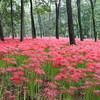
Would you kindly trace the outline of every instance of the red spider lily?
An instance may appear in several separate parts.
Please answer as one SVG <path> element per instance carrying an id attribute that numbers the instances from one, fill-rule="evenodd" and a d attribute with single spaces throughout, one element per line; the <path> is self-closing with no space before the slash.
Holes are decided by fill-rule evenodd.
<path id="1" fill-rule="evenodd" d="M 54 68 L 59 67 L 59 66 L 60 65 L 56 64 L 53 66 Z"/>
<path id="2" fill-rule="evenodd" d="M 90 89 L 92 87 L 89 85 L 87 86 L 80 86 L 79 89 Z"/>
<path id="3" fill-rule="evenodd" d="M 16 68 L 12 67 L 9 67 L 5 69 L 7 70 L 5 71 L 10 72 L 8 71 L 12 72 L 16 71 Z"/>
<path id="4" fill-rule="evenodd" d="M 56 75 L 54 79 L 58 81 L 62 80 L 63 79 L 67 79 L 67 75 L 63 73 L 58 74 L 57 77 Z"/>
<path id="5" fill-rule="evenodd" d="M 28 37 L 22 42 L 19 41 L 19 38 L 15 38 L 12 42 L 10 38 L 6 38 L 4 43 L 0 41 L 0 53 L 2 56 L 2 52 L 4 53 L 3 58 L 4 56 L 4 61 L 7 61 L 7 64 L 12 63 L 11 65 L 16 64 L 15 60 L 14 55 L 23 55 L 28 56 L 28 59 L 25 60 L 21 63 L 26 62 L 30 63 L 28 65 L 26 64 L 25 63 L 18 67 L 16 66 L 13 67 L 7 66 L 3 69 L 0 68 L 1 76 L 1 78 L 3 73 L 5 77 L 7 72 L 11 72 L 11 76 L 13 74 L 12 78 L 11 78 L 14 83 L 17 84 L 26 83 L 24 82 L 29 83 L 30 79 L 29 81 L 25 76 L 24 78 L 24 70 L 27 69 L 28 69 L 27 75 L 28 75 L 33 72 L 40 75 L 45 75 L 46 73 L 45 71 L 41 68 L 45 66 L 46 67 L 44 63 L 40 63 L 48 60 L 52 61 L 49 63 L 54 65 L 54 67 L 60 67 L 61 64 L 61 68 L 58 68 L 56 69 L 60 71 L 60 73 L 54 77 L 52 77 L 60 86 L 59 81 L 65 80 L 66 84 L 69 83 L 69 84 L 74 81 L 75 82 L 77 82 L 74 84 L 78 84 L 79 80 L 86 78 L 84 79 L 88 80 L 79 87 L 80 90 L 87 89 L 87 90 L 94 86 L 99 86 L 100 84 L 100 41 L 99 39 L 96 43 L 91 40 L 87 40 L 83 41 L 82 42 L 77 39 L 76 38 L 77 45 L 67 46 L 65 45 L 69 44 L 67 38 L 62 38 L 61 36 L 59 40 L 57 40 L 54 38 L 40 38 L 34 39 L 34 40 Z M 57 86 L 54 82 L 45 82 L 40 79 L 36 79 L 36 77 L 34 77 L 36 80 L 38 82 L 45 85 L 46 86 L 44 90 L 45 94 L 46 97 L 50 97 L 48 99 L 54 100 L 57 93 L 58 84 Z M 76 87 L 71 87 L 67 90 L 66 91 L 67 93 L 74 94 L 74 92 L 72 92 L 77 90 Z M 83 62 L 85 64 L 86 68 L 78 68 L 76 69 L 75 67 L 79 62 L 80 66 Z M 13 57 L 12 58 L 8 58 L 8 55 L 6 55 L 8 51 L 13 51 L 15 52 L 10 52 L 9 56 Z M 49 53 L 45 52 L 45 48 L 48 47 L 49 47 Z M 89 79 L 87 79 L 91 77 L 93 77 L 93 80 L 97 80 L 95 82 L 93 81 L 92 83 L 92 78 L 90 82 Z M 97 94 L 100 92 L 96 90 L 92 92 L 95 94 Z M 81 95 L 85 95 L 82 90 L 80 93 Z M 66 86 L 64 89 L 60 89 L 65 91 Z M 52 90 L 52 89 L 56 90 L 56 92 Z M 19 50 L 21 51 L 19 54 Z"/>
<path id="6" fill-rule="evenodd" d="M 73 74 L 72 73 L 71 77 L 74 82 L 76 82 L 80 79 L 81 75 L 81 74 L 77 72 Z"/>
<path id="7" fill-rule="evenodd" d="M 49 88 L 45 88 L 44 91 L 46 93 L 45 97 L 52 98 L 51 100 L 53 100 L 53 99 L 57 94 L 58 91 L 56 90 L 57 89 L 53 90 Z"/>
<path id="8" fill-rule="evenodd" d="M 45 75 L 45 74 L 44 70 L 39 68 L 35 68 L 34 71 L 35 72 L 38 74 L 43 75 L 41 74 Z"/>
<path id="9" fill-rule="evenodd" d="M 44 82 L 40 79 L 36 79 L 37 84 L 39 81 L 39 83 L 43 83 Z"/>
<path id="10" fill-rule="evenodd" d="M 17 71 L 19 72 L 14 72 L 14 75 L 21 75 L 25 74 L 21 71 Z"/>
<path id="11" fill-rule="evenodd" d="M 100 90 L 93 90 L 93 93 L 100 96 Z"/>
<path id="12" fill-rule="evenodd" d="M 14 84 L 20 84 L 22 83 L 18 80 L 16 80 L 15 79 Z"/>
<path id="13" fill-rule="evenodd" d="M 68 92 L 66 93 L 73 95 L 74 94 L 72 90 L 69 89 L 65 91 Z"/>
<path id="14" fill-rule="evenodd" d="M 20 76 L 20 80 L 24 81 L 27 80 L 26 78 L 22 76 L 21 78 Z"/>
<path id="15" fill-rule="evenodd" d="M 17 70 L 23 70 L 23 69 L 20 65 L 18 68 L 17 66 Z"/>
<path id="16" fill-rule="evenodd" d="M 20 79 L 19 78 L 18 75 L 14 75 L 11 79 L 16 80 Z"/>
<path id="17" fill-rule="evenodd" d="M 13 64 L 17 64 L 16 61 L 9 60 L 8 62 Z"/>
<path id="18" fill-rule="evenodd" d="M 28 62 L 28 60 L 24 60 L 23 62 Z"/>
<path id="19" fill-rule="evenodd" d="M 49 82 L 47 82 L 46 85 L 47 86 L 51 88 L 57 88 L 57 83 Z"/>
<path id="20" fill-rule="evenodd" d="M 2 59 L 5 61 L 10 61 L 10 59 L 6 57 L 7 58 Z"/>

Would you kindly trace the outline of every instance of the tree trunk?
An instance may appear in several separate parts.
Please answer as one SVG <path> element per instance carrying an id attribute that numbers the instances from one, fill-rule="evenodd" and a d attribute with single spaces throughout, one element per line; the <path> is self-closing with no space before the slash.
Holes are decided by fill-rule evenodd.
<path id="1" fill-rule="evenodd" d="M 59 1 L 58 5 L 56 1 L 55 3 L 56 9 L 56 38 L 59 39 L 59 11 L 61 0 L 59 0 Z"/>
<path id="2" fill-rule="evenodd" d="M 24 0 L 21 0 L 21 36 L 20 41 L 23 41 L 24 37 Z"/>
<path id="3" fill-rule="evenodd" d="M 69 30 L 67 29 L 66 28 L 68 23 L 67 12 L 66 13 L 67 8 L 66 6 L 65 13 L 65 29 L 64 27 L 65 32 L 64 37 L 66 37 L 66 32 Z"/>
<path id="4" fill-rule="evenodd" d="M 99 33 L 99 37 L 98 37 L 100 41 L 100 31 Z"/>
<path id="5" fill-rule="evenodd" d="M 44 27 L 42 26 L 42 31 L 43 31 L 42 36 L 45 36 L 45 31 L 44 31 Z M 43 24 L 42 24 L 43 25 Z"/>
<path id="6" fill-rule="evenodd" d="M 78 14 L 78 20 L 80 32 L 80 40 L 83 41 L 83 37 L 82 30 L 81 20 L 80 9 L 80 0 L 77 0 L 77 4 Z"/>
<path id="7" fill-rule="evenodd" d="M 91 15 L 90 17 L 90 38 L 92 38 L 92 25 L 91 22 L 92 24 L 91 19 Z"/>
<path id="8" fill-rule="evenodd" d="M 60 3 L 59 12 L 59 22 L 58 20 L 59 24 L 59 28 L 60 28 L 59 34 L 61 34 L 61 36 L 62 36 L 61 32 L 62 34 L 62 29 L 61 16 L 61 5 Z"/>
<path id="9" fill-rule="evenodd" d="M 66 0 L 67 11 L 68 19 L 68 27 L 69 33 L 70 45 L 75 44 L 77 43 L 75 43 L 75 39 L 73 26 L 72 11 L 71 4 L 71 0 Z"/>
<path id="10" fill-rule="evenodd" d="M 13 7 L 12 0 L 10 0 L 11 6 L 11 19 L 12 31 L 12 39 L 14 39 L 15 29 L 14 29 L 13 16 Z"/>
<path id="11" fill-rule="evenodd" d="M 41 17 L 39 13 L 38 15 L 38 21 L 40 29 L 40 35 L 42 39 L 42 28 L 41 21 Z"/>
<path id="12" fill-rule="evenodd" d="M 51 36 L 51 11 L 49 14 L 49 24 L 48 22 L 49 26 L 49 36 Z"/>
<path id="13" fill-rule="evenodd" d="M 58 24 L 59 20 L 58 22 L 59 18 L 59 16 L 58 12 L 59 14 L 58 9 L 57 3 L 55 4 L 56 6 L 56 38 L 59 39 L 59 35 L 58 26 L 59 22 Z"/>
<path id="14" fill-rule="evenodd" d="M 90 1 L 92 13 L 93 26 L 94 35 L 95 41 L 96 43 L 97 39 L 97 34 L 95 26 L 95 19 L 94 12 L 94 8 L 93 1 L 91 0 Z"/>
<path id="15" fill-rule="evenodd" d="M 46 26 L 45 19 L 45 14 L 43 17 L 44 29 L 44 34 L 45 32 L 44 36 L 47 36 Z"/>
<path id="16" fill-rule="evenodd" d="M 0 37 L 3 42 L 4 40 L 3 31 L 1 23 L 1 19 L 0 22 Z"/>
<path id="17" fill-rule="evenodd" d="M 31 20 L 32 32 L 32 38 L 36 38 L 36 34 L 34 21 L 33 13 L 33 9 L 32 0 L 30 0 L 30 6 L 31 4 L 30 8 L 31 16 Z"/>

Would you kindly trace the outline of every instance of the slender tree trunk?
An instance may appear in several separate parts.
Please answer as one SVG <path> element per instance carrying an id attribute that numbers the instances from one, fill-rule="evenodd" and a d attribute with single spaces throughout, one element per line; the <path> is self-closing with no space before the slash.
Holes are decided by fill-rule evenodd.
<path id="1" fill-rule="evenodd" d="M 68 21 L 67 14 L 66 9 L 67 11 L 67 7 L 66 6 L 65 13 L 65 30 L 64 28 L 65 32 L 64 37 L 66 37 L 66 32 L 69 30 L 67 29 L 66 29 Z"/>
<path id="2" fill-rule="evenodd" d="M 51 36 L 51 11 L 49 14 L 49 36 Z"/>
<path id="3" fill-rule="evenodd" d="M 56 38 L 59 39 L 59 10 L 61 2 L 61 0 L 59 0 L 59 4 L 56 3 L 58 2 L 55 2 L 56 10 Z"/>
<path id="4" fill-rule="evenodd" d="M 99 37 L 98 37 L 100 41 L 100 30 L 99 32 Z"/>
<path id="5" fill-rule="evenodd" d="M 24 0 L 21 0 L 21 36 L 20 41 L 23 41 L 24 37 Z"/>
<path id="6" fill-rule="evenodd" d="M 42 23 L 42 31 L 43 31 L 42 35 L 45 36 L 45 33 L 44 28 Z"/>
<path id="7" fill-rule="evenodd" d="M 60 10 L 59 13 L 60 25 L 60 35 L 62 32 L 62 28 L 61 17 L 62 12 L 61 9 L 61 3 L 59 9 Z"/>
<path id="8" fill-rule="evenodd" d="M 80 32 L 80 40 L 83 41 L 83 37 L 82 30 L 81 20 L 80 9 L 80 0 L 77 0 L 77 4 L 78 14 L 78 20 Z"/>
<path id="9" fill-rule="evenodd" d="M 77 43 L 75 43 L 75 39 L 73 26 L 72 11 L 71 4 L 71 0 L 66 0 L 67 11 L 68 19 L 68 25 L 69 33 L 70 45 L 75 44 Z"/>
<path id="10" fill-rule="evenodd" d="M 1 23 L 1 19 L 0 22 L 0 37 L 3 42 L 4 40 L 3 31 Z"/>
<path id="11" fill-rule="evenodd" d="M 55 4 L 56 6 L 56 38 L 59 39 L 59 35 L 58 26 L 59 22 L 58 24 L 59 20 L 58 22 L 59 18 L 58 9 L 57 3 Z"/>
<path id="12" fill-rule="evenodd" d="M 36 34 L 34 21 L 33 13 L 33 9 L 32 0 L 30 0 L 30 10 L 31 16 L 31 20 L 32 32 L 32 38 L 36 38 Z"/>
<path id="13" fill-rule="evenodd" d="M 46 26 L 45 19 L 45 14 L 43 17 L 44 29 L 45 36 L 47 36 Z"/>
<path id="14" fill-rule="evenodd" d="M 91 19 L 91 15 L 90 17 L 90 38 L 92 38 L 92 25 L 91 22 L 92 24 Z"/>
<path id="15" fill-rule="evenodd" d="M 11 6 L 11 18 L 12 30 L 12 39 L 14 39 L 15 32 L 13 20 L 13 7 L 12 0 L 10 0 Z"/>
<path id="16" fill-rule="evenodd" d="M 95 41 L 96 43 L 97 39 L 97 34 L 95 24 L 95 19 L 94 12 L 94 8 L 93 1 L 91 0 L 90 1 L 92 13 L 93 26 L 94 35 Z"/>
<path id="17" fill-rule="evenodd" d="M 41 21 L 41 17 L 39 13 L 38 15 L 38 21 L 40 29 L 40 35 L 42 39 L 42 28 Z"/>
<path id="18" fill-rule="evenodd" d="M 41 24 L 42 32 L 42 36 L 45 36 L 45 32 L 43 22 L 43 17 L 39 16 L 41 17 Z"/>

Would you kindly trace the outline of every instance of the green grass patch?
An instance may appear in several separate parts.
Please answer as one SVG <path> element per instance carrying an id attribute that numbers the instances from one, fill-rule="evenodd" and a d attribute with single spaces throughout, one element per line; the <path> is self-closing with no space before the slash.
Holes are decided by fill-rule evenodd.
<path id="1" fill-rule="evenodd" d="M 48 53 L 50 51 L 49 48 L 51 47 L 46 47 L 44 51 Z"/>
<path id="2" fill-rule="evenodd" d="M 5 61 L 4 61 L 0 59 L 0 67 L 2 67 L 3 68 L 5 64 Z"/>

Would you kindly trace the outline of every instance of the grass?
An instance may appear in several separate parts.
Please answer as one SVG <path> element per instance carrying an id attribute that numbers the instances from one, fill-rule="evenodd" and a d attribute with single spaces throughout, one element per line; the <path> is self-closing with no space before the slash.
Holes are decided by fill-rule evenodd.
<path id="1" fill-rule="evenodd" d="M 85 86 L 87 85 L 83 84 L 87 81 L 89 82 L 90 80 L 93 84 L 96 82 L 98 82 L 98 80 L 94 79 L 94 77 L 88 75 L 95 74 L 97 74 L 93 71 L 87 71 L 77 72 L 86 74 L 86 76 L 81 76 L 77 81 L 73 80 L 74 79 L 70 76 L 74 75 L 77 69 L 85 69 L 87 68 L 86 64 L 88 63 L 87 61 L 83 60 L 83 64 L 80 64 L 78 61 L 76 66 L 71 66 L 72 62 L 69 62 L 71 67 L 67 66 L 62 66 L 60 63 L 60 59 L 59 62 L 55 65 L 60 65 L 57 67 L 53 66 L 56 64 L 53 61 L 47 60 L 46 60 L 43 62 L 40 60 L 39 59 L 35 62 L 30 61 L 28 56 L 24 55 L 21 55 L 22 50 L 20 50 L 17 52 L 21 54 L 18 54 L 10 56 L 11 53 L 15 51 L 8 52 L 7 56 L 10 60 L 13 58 L 15 58 L 16 64 L 12 63 L 9 63 L 9 61 L 3 61 L 3 59 L 0 59 L 0 98 L 7 97 L 8 100 L 10 100 L 12 99 L 8 96 L 10 92 L 14 94 L 11 94 L 16 96 L 16 99 L 14 100 L 34 100 L 32 99 L 41 100 L 48 100 L 51 98 L 54 100 L 94 100 L 99 100 L 100 96 L 100 95 L 96 94 L 93 93 L 94 90 L 100 90 L 100 86 L 98 85 L 90 85 L 89 84 L 90 88 L 81 88 L 80 90 L 80 87 Z M 19 79 L 12 79 L 13 75 L 14 77 L 14 72 L 19 72 L 17 71 L 22 71 L 23 73 L 23 75 L 18 75 Z M 61 73 L 67 74 L 65 75 L 68 77 L 66 78 L 63 77 L 59 80 L 55 80 L 55 77 Z M 38 74 L 33 70 L 38 67 L 44 71 L 46 73 L 44 74 Z M 7 69 L 9 67 L 17 68 L 15 71 L 6 71 L 6 67 Z M 46 46 L 48 47 L 44 48 L 44 52 L 49 53 L 50 51 L 50 47 Z M 15 80 L 18 80 L 16 81 L 20 80 L 20 84 L 14 84 Z M 36 66 L 38 61 L 41 62 L 40 66 Z M 75 68 L 75 71 L 70 72 L 70 68 L 71 69 Z M 57 92 L 53 99 L 52 96 L 53 95 L 54 95 L 55 91 L 57 91 Z M 34 66 L 29 66 L 30 63 L 34 64 Z M 20 77 L 24 77 L 25 79 L 21 80 L 20 79 Z M 61 69 L 64 68 L 64 71 L 61 72 L 60 69 Z M 63 50 L 63 48 L 67 48 L 65 47 L 61 47 L 61 50 Z M 80 52 L 81 55 L 85 56 L 84 54 Z M 99 61 L 94 60 L 94 62 L 96 62 L 97 63 Z M 5 95 L 5 91 L 6 93 L 8 91 L 9 93 Z M 27 62 L 23 62 L 24 60 L 29 61 Z M 20 66 L 21 68 L 22 69 L 17 69 Z M 75 88 L 76 86 L 76 90 L 73 89 L 73 87 Z M 26 64 L 29 67 L 25 67 Z M 67 56 L 66 53 L 64 58 Z M 68 47 L 70 47 L 68 44 L 67 47 Z M 31 50 L 35 50 L 33 49 L 28 49 Z M 53 94 L 50 96 L 50 93 Z M 38 80 L 40 80 L 39 81 L 35 81 Z M 38 82 L 40 81 L 41 79 L 41 82 Z M 34 58 L 33 55 L 32 57 Z M 50 58 L 52 57 L 47 57 Z M 77 46 L 79 46 L 78 44 Z M 63 54 L 62 56 L 64 56 Z M 4 58 L 3 56 L 2 58 Z M 66 73 L 65 72 L 66 70 Z M 46 89 L 48 90 L 45 90 Z M 84 94 L 86 95 L 83 95 Z"/>
<path id="2" fill-rule="evenodd" d="M 44 80 L 46 83 L 46 81 L 53 82 L 54 82 L 54 78 L 58 73 L 59 75 L 59 70 L 57 69 L 64 68 L 64 66 L 58 68 L 54 68 L 53 65 L 54 64 L 50 61 L 48 61 L 44 63 L 45 65 L 45 67 L 42 67 L 44 71 L 45 71 L 47 76 L 46 77 L 39 75 L 37 75 L 33 72 L 27 76 L 28 70 L 30 69 L 26 68 L 25 71 L 26 75 L 23 75 L 28 78 L 30 82 L 28 83 L 30 84 L 22 84 L 25 85 L 27 87 L 28 87 L 29 92 L 28 93 L 28 94 L 31 98 L 32 100 L 34 96 L 36 98 L 38 97 L 39 99 L 38 94 L 38 92 L 41 86 L 39 83 L 35 83 L 37 82 L 33 79 L 34 77 Z M 58 88 L 60 89 L 61 87 L 65 87 L 65 91 L 70 88 L 70 86 L 78 87 L 82 86 L 85 81 L 85 78 L 82 78 L 82 79 L 77 82 L 77 83 L 75 82 L 67 83 L 65 79 L 64 79 L 60 81 L 58 81 L 59 85 Z M 11 74 L 13 73 L 8 73 L 10 72 L 6 73 L 4 76 L 3 74 L 0 82 L 4 85 L 3 86 L 5 86 L 7 90 L 12 91 L 11 81 L 10 77 L 12 76 Z M 86 100 L 94 100 L 95 96 L 96 98 L 96 100 L 99 100 L 99 96 L 93 95 L 93 92 L 91 92 L 95 89 L 97 89 L 100 87 L 92 87 L 91 89 L 87 91 L 88 90 L 84 91 L 86 94 L 87 95 L 83 98 L 86 98 Z M 17 63 L 16 67 L 23 65 L 21 64 L 27 64 L 28 66 L 28 63 L 23 63 L 24 60 L 28 60 L 28 57 L 27 56 L 17 55 L 12 56 L 14 57 Z M 67 99 L 70 100 L 70 99 L 73 100 L 75 99 L 73 98 L 76 98 L 71 95 L 64 92 L 61 92 L 59 98 L 59 100 L 62 100 L 63 97 L 63 100 Z M 1 67 L 3 67 L 5 64 L 6 63 L 8 67 L 9 66 L 15 67 L 14 64 L 12 64 L 8 63 L 1 60 L 0 61 L 1 66 L 2 65 Z M 76 66 L 73 67 L 78 68 L 86 68 L 85 65 L 85 63 L 81 64 L 77 64 Z M 23 100 L 27 100 L 26 97 L 27 99 L 27 95 L 25 91 L 24 94 L 24 98 L 23 96 L 19 98 L 23 98 Z M 3 87 L 1 86 L 0 90 L 0 94 L 2 94 L 3 90 Z M 16 91 L 17 92 L 19 91 L 20 92 L 16 87 L 15 85 Z M 48 48 L 46 48 L 46 52 L 48 52 Z M 20 97 L 18 96 L 17 95 L 17 100 L 19 100 L 18 98 Z M 89 74 L 92 72 L 87 72 L 87 74 Z M 82 98 L 81 95 L 80 97 L 76 97 L 78 98 Z M 7 56 L 10 58 L 11 58 L 11 56 Z M 1 97 L 3 97 L 3 95 L 0 96 Z M 92 94 L 92 98 L 91 96 Z"/>

